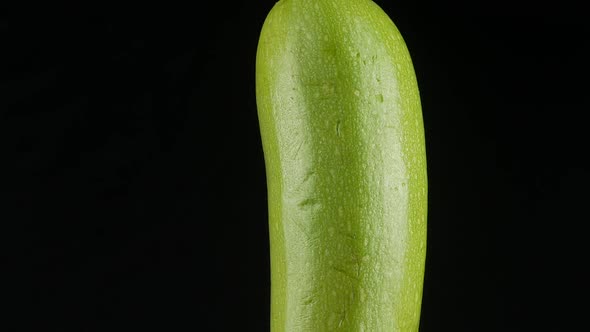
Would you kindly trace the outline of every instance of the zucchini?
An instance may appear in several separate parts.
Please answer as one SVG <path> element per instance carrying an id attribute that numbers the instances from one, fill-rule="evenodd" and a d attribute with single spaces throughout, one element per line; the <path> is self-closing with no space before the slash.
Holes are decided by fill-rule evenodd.
<path id="1" fill-rule="evenodd" d="M 394 24 L 378 5 L 368 0 L 280 0 L 265 19 L 258 46 L 256 65 L 256 96 L 267 178 L 271 264 L 271 331 L 418 331 L 426 249 L 427 183 L 424 131 L 419 93 L 411 59 L 404 41 Z"/>

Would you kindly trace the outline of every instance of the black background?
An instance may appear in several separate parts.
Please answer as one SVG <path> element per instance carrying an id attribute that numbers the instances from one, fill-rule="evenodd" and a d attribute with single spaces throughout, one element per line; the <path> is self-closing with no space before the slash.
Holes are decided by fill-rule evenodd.
<path id="1" fill-rule="evenodd" d="M 23 331 L 31 324 L 41 325 L 43 331 L 179 330 L 222 331 L 267 331 L 269 327 L 269 271 L 265 173 L 257 120 L 254 87 L 255 52 L 261 26 L 274 1 L 251 0 L 228 3 L 195 3 L 181 7 L 143 4 L 139 7 L 85 6 L 72 2 L 10 12 L 2 18 L 2 74 L 0 140 L 4 170 L 0 175 L 2 244 L 3 301 L 11 307 L 4 318 L 17 317 Z M 420 331 L 568 331 L 585 321 L 588 272 L 584 269 L 589 178 L 587 134 L 588 22 L 569 5 L 516 2 L 456 5 L 384 0 L 378 2 L 400 28 L 412 55 L 420 87 L 427 138 L 429 185 L 428 255 Z"/>

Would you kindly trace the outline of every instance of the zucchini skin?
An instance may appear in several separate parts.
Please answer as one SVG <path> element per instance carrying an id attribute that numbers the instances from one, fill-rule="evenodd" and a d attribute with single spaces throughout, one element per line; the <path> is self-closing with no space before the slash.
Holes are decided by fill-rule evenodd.
<path id="1" fill-rule="evenodd" d="M 256 99 L 267 174 L 271 263 L 271 331 L 418 331 L 426 248 L 427 190 L 426 156 L 421 106 L 415 74 L 408 50 L 397 28 L 379 6 L 368 0 L 281 0 L 273 7 L 263 26 L 257 52 L 256 69 Z"/>

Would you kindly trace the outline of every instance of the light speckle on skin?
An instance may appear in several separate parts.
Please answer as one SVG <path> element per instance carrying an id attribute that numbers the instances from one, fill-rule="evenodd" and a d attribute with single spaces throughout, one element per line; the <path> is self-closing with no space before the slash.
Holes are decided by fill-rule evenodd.
<path id="1" fill-rule="evenodd" d="M 337 136 L 341 136 L 342 134 L 342 123 L 339 119 L 336 124 L 336 132 Z"/>
<path id="2" fill-rule="evenodd" d="M 355 96 L 358 96 L 356 97 L 360 96 L 360 91 L 359 90 L 355 90 L 354 92 Z"/>

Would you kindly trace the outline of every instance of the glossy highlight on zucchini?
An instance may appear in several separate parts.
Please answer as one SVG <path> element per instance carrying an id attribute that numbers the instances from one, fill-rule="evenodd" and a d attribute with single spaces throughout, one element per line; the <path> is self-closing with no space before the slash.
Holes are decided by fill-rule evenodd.
<path id="1" fill-rule="evenodd" d="M 427 189 L 426 156 L 421 106 L 415 74 L 407 47 L 395 25 L 377 4 L 368 0 L 281 0 L 273 7 L 263 26 L 258 47 L 256 65 L 256 92 L 259 120 L 267 174 L 271 260 L 271 330 L 275 332 L 290 331 L 417 331 L 419 326 L 426 247 Z"/>

